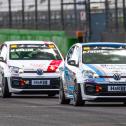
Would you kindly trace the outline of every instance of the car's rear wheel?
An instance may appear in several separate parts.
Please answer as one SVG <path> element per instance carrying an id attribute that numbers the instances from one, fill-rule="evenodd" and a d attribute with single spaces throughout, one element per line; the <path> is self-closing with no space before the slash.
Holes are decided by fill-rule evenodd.
<path id="1" fill-rule="evenodd" d="M 2 78 L 2 88 L 1 95 L 2 93 L 2 98 L 7 98 L 11 97 L 11 93 L 9 91 L 7 80 L 7 78 L 3 77 Z"/>
<path id="2" fill-rule="evenodd" d="M 80 84 L 75 83 L 75 86 L 73 94 L 73 102 L 74 106 L 83 106 L 85 103 L 86 102 L 82 100 L 81 89 Z"/>
<path id="3" fill-rule="evenodd" d="M 60 81 L 60 85 L 59 98 L 59 103 L 62 104 L 69 104 L 70 103 L 70 99 L 66 99 L 64 91 L 63 84 L 62 80 Z"/>

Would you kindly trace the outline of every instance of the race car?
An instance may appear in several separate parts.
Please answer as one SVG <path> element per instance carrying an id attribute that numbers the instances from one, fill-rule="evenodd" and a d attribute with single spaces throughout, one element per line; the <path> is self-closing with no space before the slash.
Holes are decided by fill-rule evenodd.
<path id="1" fill-rule="evenodd" d="M 6 41 L 8 42 L 4 42 L 1 48 L 0 61 L 0 84 L 2 92 L 2 97 L 5 98 L 9 97 L 14 93 L 39 93 L 48 94 L 49 96 L 53 96 L 59 93 L 60 77 L 59 67 L 63 66 L 64 61 L 62 56 L 59 50 L 56 45 L 52 42 L 46 41 Z"/>
<path id="2" fill-rule="evenodd" d="M 84 105 L 86 100 L 87 101 L 112 102 L 118 101 L 123 103 L 126 104 L 126 44 L 122 43 L 102 42 L 93 42 L 89 43 L 77 43 L 70 48 L 66 57 L 64 67 L 62 70 L 62 78 L 60 84 L 60 89 L 59 98 L 60 104 L 70 104 L 70 100 L 75 106 L 80 106 Z"/>

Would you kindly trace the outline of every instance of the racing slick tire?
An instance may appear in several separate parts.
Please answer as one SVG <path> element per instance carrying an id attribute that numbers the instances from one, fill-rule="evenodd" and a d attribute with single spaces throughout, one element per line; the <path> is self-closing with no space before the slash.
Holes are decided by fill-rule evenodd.
<path id="1" fill-rule="evenodd" d="M 70 103 L 70 99 L 66 99 L 63 87 L 63 83 L 61 79 L 60 84 L 59 97 L 59 103 L 62 104 L 69 104 Z"/>
<path id="2" fill-rule="evenodd" d="M 1 92 L 2 98 L 7 98 L 11 97 L 11 93 L 9 91 L 7 80 L 8 79 L 3 76 L 2 79 L 2 83 Z"/>
<path id="3" fill-rule="evenodd" d="M 76 106 L 83 106 L 85 103 L 86 102 L 82 100 L 81 89 L 80 84 L 76 83 L 75 84 L 75 89 L 74 87 L 73 98 L 74 96 L 73 101 L 73 105 Z"/>

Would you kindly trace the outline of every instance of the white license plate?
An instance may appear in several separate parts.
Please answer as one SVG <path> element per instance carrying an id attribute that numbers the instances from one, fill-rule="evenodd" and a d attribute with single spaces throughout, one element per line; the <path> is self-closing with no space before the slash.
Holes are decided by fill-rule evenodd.
<path id="1" fill-rule="evenodd" d="M 122 92 L 126 91 L 126 86 L 108 86 L 108 91 L 112 91 L 110 92 L 114 91 L 113 92 L 115 91 Z"/>
<path id="2" fill-rule="evenodd" d="M 32 80 L 32 85 L 50 85 L 50 80 Z"/>

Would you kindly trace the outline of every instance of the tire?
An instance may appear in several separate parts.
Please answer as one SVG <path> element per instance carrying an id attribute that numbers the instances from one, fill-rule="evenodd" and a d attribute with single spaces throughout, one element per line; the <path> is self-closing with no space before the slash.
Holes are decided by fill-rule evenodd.
<path id="1" fill-rule="evenodd" d="M 85 103 L 86 102 L 82 100 L 81 90 L 80 85 L 80 84 L 75 83 L 75 88 L 73 94 L 73 98 L 74 96 L 73 101 L 73 105 L 76 106 L 83 106 Z"/>
<path id="2" fill-rule="evenodd" d="M 2 80 L 2 88 L 1 95 L 2 93 L 2 98 L 7 98 L 11 97 L 11 93 L 9 91 L 7 80 L 7 78 L 3 77 Z"/>
<path id="3" fill-rule="evenodd" d="M 62 104 L 69 104 L 70 103 L 70 99 L 66 99 L 63 87 L 63 83 L 61 79 L 60 83 L 60 87 L 59 96 L 59 103 Z"/>

